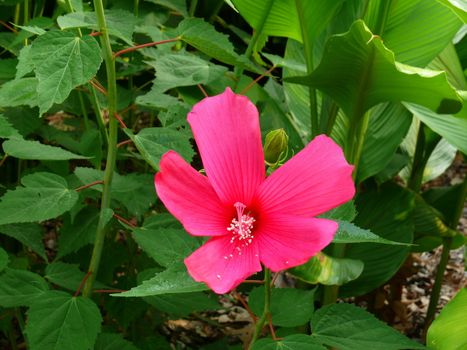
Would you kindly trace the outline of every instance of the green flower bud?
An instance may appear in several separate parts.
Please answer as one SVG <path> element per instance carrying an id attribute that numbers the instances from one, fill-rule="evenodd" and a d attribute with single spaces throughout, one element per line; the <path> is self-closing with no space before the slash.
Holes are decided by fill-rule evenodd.
<path id="1" fill-rule="evenodd" d="M 266 135 L 264 148 L 264 152 L 265 160 L 268 165 L 273 165 L 279 163 L 282 159 L 283 155 L 286 154 L 288 146 L 288 136 L 284 130 L 285 129 L 277 129 L 270 132 Z"/>

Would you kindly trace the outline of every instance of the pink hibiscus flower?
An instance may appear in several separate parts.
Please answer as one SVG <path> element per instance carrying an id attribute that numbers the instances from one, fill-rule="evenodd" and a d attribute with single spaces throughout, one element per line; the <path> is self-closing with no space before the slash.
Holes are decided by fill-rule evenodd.
<path id="1" fill-rule="evenodd" d="M 322 135 L 317 137 L 291 159 L 266 178 L 258 112 L 256 108 L 246 97 L 234 94 L 228 87 L 222 94 L 204 99 L 194 106 L 188 117 L 203 163 L 207 176 L 202 175 L 173 151 L 168 152 L 161 158 L 160 171 L 155 177 L 155 186 L 158 195 L 169 211 L 181 222 L 188 233 L 195 236 L 212 236 L 207 242 L 184 260 L 189 273 L 197 282 L 204 282 L 218 294 L 229 292 L 249 276 L 261 270 L 261 263 L 273 271 L 284 270 L 304 263 L 330 243 L 338 227 L 335 221 L 313 217 L 329 210 L 351 199 L 356 191 L 351 176 L 353 167 L 346 162 L 342 150 L 329 137 Z"/>

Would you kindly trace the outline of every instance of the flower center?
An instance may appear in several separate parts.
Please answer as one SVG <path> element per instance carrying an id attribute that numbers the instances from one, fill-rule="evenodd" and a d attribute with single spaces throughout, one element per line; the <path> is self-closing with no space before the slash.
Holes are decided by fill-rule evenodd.
<path id="1" fill-rule="evenodd" d="M 252 232 L 253 228 L 253 225 L 256 220 L 251 216 L 249 214 L 245 214 L 246 205 L 240 202 L 235 202 L 234 206 L 237 212 L 237 217 L 232 219 L 230 226 L 226 229 L 232 233 L 232 237 L 230 242 L 233 243 L 237 241 L 241 247 L 247 246 L 251 243 L 254 236 Z M 237 249 L 240 255 L 240 247 L 237 247 Z"/>

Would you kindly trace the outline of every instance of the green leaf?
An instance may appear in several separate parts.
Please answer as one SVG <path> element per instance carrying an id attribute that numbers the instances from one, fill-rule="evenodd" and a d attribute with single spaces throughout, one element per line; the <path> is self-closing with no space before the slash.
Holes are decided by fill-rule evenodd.
<path id="1" fill-rule="evenodd" d="M 200 84 L 208 84 L 219 79 L 227 71 L 226 67 L 215 65 L 209 62 L 192 54 L 185 54 L 180 53 L 176 54 L 168 54 L 163 56 L 156 61 L 146 62 L 156 69 L 156 78 L 152 89 L 158 92 L 163 92 L 175 87 L 184 86 L 190 86 Z"/>
<path id="2" fill-rule="evenodd" d="M 73 252 L 75 252 L 85 245 L 93 243 L 95 237 L 99 215 L 99 211 L 91 207 L 87 207 L 78 213 L 73 222 L 69 220 L 65 220 L 63 226 L 61 227 L 58 242 L 58 250 L 56 258 L 59 259 Z"/>
<path id="3" fill-rule="evenodd" d="M 326 348 L 324 347 L 311 337 L 307 335 L 303 334 L 295 334 L 276 341 L 269 338 L 264 338 L 259 340 L 253 345 L 252 350 L 326 350 Z"/>
<path id="4" fill-rule="evenodd" d="M 18 187 L 14 190 L 7 191 L 5 195 L 1 198 L 0 207 L 2 214 L 0 218 L 0 225 L 15 223 L 42 221 L 54 218 L 71 209 L 79 198 L 78 194 L 73 190 L 68 188 L 66 181 L 61 177 L 52 173 L 40 172 L 24 176 L 21 180 L 24 187 Z"/>
<path id="5" fill-rule="evenodd" d="M 382 322 L 366 311 L 354 305 L 341 303 L 325 306 L 314 313 L 312 320 L 312 324 L 313 332 L 312 337 L 318 341 L 328 346 L 342 350 L 353 350 L 370 349 L 387 350 L 410 349 L 426 349 L 423 345 L 414 342 Z"/>
<path id="6" fill-rule="evenodd" d="M 40 112 L 42 114 L 48 110 L 55 103 L 61 103 L 67 98 L 72 89 L 87 82 L 94 77 L 102 61 L 100 48 L 96 40 L 90 36 L 76 37 L 72 32 L 56 31 L 50 31 L 35 40 L 32 45 L 30 56 L 34 64 L 36 76 L 39 81 L 37 89 Z"/>
<path id="7" fill-rule="evenodd" d="M 382 171 L 389 163 L 407 132 L 410 126 L 411 120 L 410 115 L 404 107 L 399 104 L 391 103 L 384 103 L 376 106 L 370 110 L 369 123 L 364 142 L 358 169 L 357 180 L 360 182 Z"/>
<path id="8" fill-rule="evenodd" d="M 43 230 L 42 226 L 36 223 L 26 223 L 24 224 L 20 224 L 0 225 L 0 233 L 4 234 L 17 240 L 29 248 L 36 253 L 46 261 L 47 261 L 47 258 L 43 242 Z"/>
<path id="9" fill-rule="evenodd" d="M 25 76 L 30 73 L 34 70 L 34 65 L 30 55 L 31 51 L 31 45 L 27 45 L 29 46 L 25 46 L 20 50 L 18 58 L 18 63 L 16 67 L 16 74 L 15 76 L 17 80 L 24 77 Z"/>
<path id="10" fill-rule="evenodd" d="M 321 218 L 324 218 L 337 221 L 341 220 L 344 221 L 353 221 L 357 213 L 356 212 L 355 205 L 353 200 L 351 200 L 318 216 Z"/>
<path id="11" fill-rule="evenodd" d="M 198 240 L 194 237 L 186 233 L 186 231 L 179 229 L 165 228 L 161 228 L 154 230 L 148 230 L 143 227 L 137 229 L 132 232 L 132 236 L 141 248 L 161 266 L 168 267 L 177 261 L 181 261 L 195 250 L 200 245 Z"/>
<path id="12" fill-rule="evenodd" d="M 4 139 L 15 138 L 20 138 L 22 137 L 18 130 L 12 126 L 8 119 L 2 114 L 0 114 L 0 138 L 6 138 Z"/>
<path id="13" fill-rule="evenodd" d="M 133 46 L 133 42 L 132 38 L 137 19 L 131 12 L 119 9 L 105 10 L 106 23 L 109 34 L 121 39 L 131 46 Z M 61 29 L 66 29 L 84 27 L 99 31 L 96 14 L 95 12 L 74 12 L 58 17 L 57 22 Z"/>
<path id="14" fill-rule="evenodd" d="M 414 205 L 414 198 L 413 193 L 392 183 L 386 183 L 376 190 L 369 190 L 358 195 L 356 201 L 356 205 L 358 213 L 355 224 L 376 234 L 385 239 L 405 243 L 412 243 L 413 237 L 413 221 L 411 216 Z M 353 296 L 365 294 L 384 283 L 392 277 L 404 262 L 410 249 L 409 246 L 366 243 L 364 244 L 351 244 L 346 246 L 345 258 L 356 259 L 363 261 L 364 267 L 362 274 L 356 279 L 344 285 L 340 289 L 341 296 Z"/>
<path id="15" fill-rule="evenodd" d="M 426 108 L 414 104 L 404 103 L 405 107 L 432 130 L 446 139 L 450 144 L 458 149 L 465 154 L 467 154 L 467 142 L 465 136 L 467 132 L 467 119 L 456 117 L 452 115 L 439 115 Z"/>
<path id="16" fill-rule="evenodd" d="M 376 243 L 392 245 L 404 245 L 406 246 L 411 244 L 402 242 L 398 242 L 386 239 L 379 236 L 373 233 L 367 229 L 363 229 L 359 227 L 354 224 L 347 221 L 337 220 L 339 224 L 339 228 L 335 236 L 334 235 L 333 243 Z"/>
<path id="17" fill-rule="evenodd" d="M 72 350 L 93 349 L 97 336 L 100 331 L 102 319 L 99 309 L 90 298 L 78 297 L 74 297 L 66 293 L 57 291 L 51 291 L 46 293 L 32 304 L 28 312 L 28 321 L 25 329 L 31 350 L 52 350 L 67 349 Z"/>
<path id="18" fill-rule="evenodd" d="M 3 271 L 8 264 L 9 260 L 8 254 L 4 249 L 0 247 L 0 272 Z"/>
<path id="19" fill-rule="evenodd" d="M 12 80 L 5 83 L 1 86 L 0 91 L 0 107 L 13 107 L 17 106 L 26 105 L 33 107 L 37 106 L 37 92 L 38 80 L 35 78 L 22 78 L 20 79 Z"/>
<path id="20" fill-rule="evenodd" d="M 5 59 L 5 58 L 0 60 L 0 80 L 3 81 L 11 80 L 15 78 L 15 67 L 18 62 L 18 60 L 14 58 L 9 58 Z"/>
<path id="21" fill-rule="evenodd" d="M 186 6 L 186 1 L 182 0 L 146 0 L 146 1 L 154 3 L 158 5 L 160 5 L 172 10 L 176 11 L 182 15 L 184 17 L 188 17 L 188 14 Z"/>
<path id="22" fill-rule="evenodd" d="M 170 128 L 143 128 L 138 134 L 134 135 L 130 129 L 124 129 L 125 133 L 129 136 L 142 156 L 148 164 L 152 166 L 154 170 L 159 170 L 159 163 L 162 155 L 170 150 L 173 150 L 180 154 L 183 158 L 190 163 L 194 155 L 194 153 L 189 138 L 191 138 L 184 133 Z"/>
<path id="23" fill-rule="evenodd" d="M 221 62 L 232 65 L 236 65 L 240 63 L 245 64 L 248 69 L 255 71 L 257 70 L 245 61 L 235 52 L 232 44 L 229 40 L 227 35 L 217 32 L 212 25 L 198 18 L 188 18 L 181 21 L 177 29 L 178 35 L 180 39 L 207 55 Z"/>
<path id="24" fill-rule="evenodd" d="M 363 262 L 361 260 L 341 258 L 336 258 L 328 256 L 320 252 L 313 257 L 306 263 L 289 270 L 289 272 L 305 282 L 313 284 L 334 285 L 342 285 L 358 278 L 362 273 L 364 266 Z"/>
<path id="25" fill-rule="evenodd" d="M 188 274 L 184 265 L 175 263 L 162 272 L 156 274 L 155 276 L 139 285 L 126 292 L 116 294 L 112 294 L 112 296 L 125 297 L 142 297 L 155 295 L 170 294 L 196 292 L 210 289 L 205 284 L 194 281 Z"/>
<path id="26" fill-rule="evenodd" d="M 123 338 L 122 334 L 118 333 L 102 333 L 98 335 L 95 345 L 93 349 L 96 350 L 138 350 L 138 348 L 129 341 Z"/>
<path id="27" fill-rule="evenodd" d="M 312 86 L 319 89 L 333 98 L 350 118 L 359 118 L 371 107 L 383 102 L 394 102 L 405 101 L 420 104 L 440 113 L 454 113 L 460 110 L 462 106 L 462 102 L 455 90 L 448 84 L 445 72 L 436 72 L 408 66 L 395 62 L 393 53 L 387 49 L 379 38 L 374 36 L 368 29 L 362 20 L 357 20 L 347 33 L 333 36 L 328 40 L 321 63 L 311 74 L 305 77 L 288 78 L 288 81 Z"/>
<path id="28" fill-rule="evenodd" d="M 437 1 L 451 9 L 463 22 L 464 24 L 467 23 L 467 6 L 465 2 L 453 0 L 437 0 Z"/>
<path id="29" fill-rule="evenodd" d="M 34 301 L 42 297 L 45 291 L 49 289 L 48 285 L 42 277 L 30 271 L 7 268 L 0 276 L 0 306 L 6 307 L 29 306 Z"/>
<path id="30" fill-rule="evenodd" d="M 61 262 L 53 262 L 46 267 L 44 276 L 48 281 L 66 289 L 73 291 L 79 290 L 78 289 L 86 274 L 80 270 L 78 264 L 69 264 Z M 101 283 L 97 281 L 93 283 L 95 288 L 100 289 L 106 288 L 106 286 Z"/>
<path id="31" fill-rule="evenodd" d="M 159 310 L 173 316 L 180 317 L 184 317 L 195 312 L 218 309 L 221 306 L 209 295 L 202 292 L 192 292 L 194 293 L 173 294 L 169 294 L 154 296 L 144 297 L 144 301 L 145 301 Z"/>
<path id="32" fill-rule="evenodd" d="M 438 317 L 437 317 L 429 328 L 427 334 L 427 344 L 431 350 L 461 350 L 467 348 L 467 339 L 464 334 L 467 334 L 467 323 L 465 322 L 465 318 L 467 307 L 467 288 L 462 288 L 456 295 L 441 311 Z"/>
<path id="33" fill-rule="evenodd" d="M 54 161 L 76 159 L 88 159 L 88 157 L 81 156 L 68 151 L 59 147 L 42 144 L 37 141 L 31 141 L 20 138 L 16 138 L 5 141 L 3 144 L 3 151 L 10 156 L 21 159 L 34 160 L 45 160 Z"/>
<path id="34" fill-rule="evenodd" d="M 302 325 L 306 323 L 310 320 L 314 310 L 314 290 L 307 291 L 293 288 L 274 288 L 271 292 L 271 299 L 270 310 L 272 318 L 272 323 L 278 326 L 289 327 L 294 327 Z M 251 309 L 256 315 L 260 316 L 263 312 L 264 298 L 265 293 L 264 286 L 253 289 L 249 295 L 248 303 Z"/>

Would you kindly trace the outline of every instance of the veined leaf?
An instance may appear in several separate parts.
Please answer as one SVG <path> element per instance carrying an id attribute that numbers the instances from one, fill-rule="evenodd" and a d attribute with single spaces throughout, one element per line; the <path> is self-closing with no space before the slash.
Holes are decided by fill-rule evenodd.
<path id="1" fill-rule="evenodd" d="M 367 229 L 363 229 L 359 227 L 354 224 L 347 221 L 337 220 L 339 224 L 339 228 L 335 236 L 334 235 L 333 243 L 376 243 L 392 245 L 411 245 L 407 243 L 398 242 L 386 239 L 379 236 L 373 233 Z"/>
<path id="2" fill-rule="evenodd" d="M 126 292 L 116 294 L 112 294 L 112 296 L 123 297 L 143 297 L 147 296 L 168 294 L 185 293 L 201 291 L 210 289 L 205 284 L 194 281 L 188 274 L 184 265 L 182 264 L 174 264 L 162 272 L 158 273 L 152 278 Z"/>
<path id="3" fill-rule="evenodd" d="M 333 36 L 328 40 L 321 63 L 309 76 L 290 78 L 286 80 L 293 82 L 312 86 L 319 89 L 333 98 L 350 118 L 360 118 L 369 108 L 383 102 L 396 102 L 405 101 L 420 104 L 440 113 L 455 113 L 461 109 L 462 102 L 456 91 L 448 84 L 445 72 L 437 72 L 408 66 L 395 62 L 393 53 L 384 46 L 381 40 L 373 35 L 362 21 L 358 19 L 346 34 Z"/>
<path id="4" fill-rule="evenodd" d="M 18 130 L 12 126 L 10 122 L 6 119 L 4 115 L 0 114 L 0 138 L 6 138 L 4 139 L 15 138 L 20 138 L 22 137 Z"/>
<path id="5" fill-rule="evenodd" d="M 8 254 L 4 249 L 0 247 L 0 272 L 4 270 L 4 268 L 8 265 L 9 257 L 8 259 Z"/>
<path id="6" fill-rule="evenodd" d="M 268 338 L 264 338 L 260 339 L 253 345 L 252 350 L 325 350 L 327 349 L 310 336 L 303 334 L 296 334 L 287 336 L 282 339 L 276 341 L 272 339 Z"/>
<path id="7" fill-rule="evenodd" d="M 44 277 L 52 283 L 71 291 L 76 291 L 79 287 L 85 277 L 85 273 L 80 270 L 78 264 L 69 264 L 61 262 L 54 262 L 46 266 L 45 275 Z M 96 280 L 94 283 L 94 287 L 98 289 L 106 288 L 106 286 Z"/>
<path id="8" fill-rule="evenodd" d="M 96 350 L 140 350 L 129 341 L 123 338 L 122 333 L 102 333 L 98 335 L 95 345 L 93 349 Z"/>
<path id="9" fill-rule="evenodd" d="M 3 84 L 0 89 L 0 107 L 13 107 L 17 106 L 26 105 L 33 107 L 37 106 L 37 91 L 38 82 L 37 78 L 19 78 L 21 79 L 11 80 Z"/>
<path id="10" fill-rule="evenodd" d="M 147 1 L 160 5 L 178 12 L 184 17 L 188 17 L 188 15 L 186 5 L 186 1 L 182 0 L 147 0 Z"/>
<path id="11" fill-rule="evenodd" d="M 45 160 L 54 161 L 76 159 L 88 159 L 89 157 L 78 155 L 59 147 L 42 144 L 40 142 L 36 141 L 25 140 L 21 138 L 14 138 L 3 142 L 3 151 L 10 156 L 21 159 L 36 160 Z"/>
<path id="12" fill-rule="evenodd" d="M 89 298 L 81 297 L 74 297 L 66 293 L 57 291 L 50 291 L 43 294 L 40 299 L 36 300 L 31 306 L 28 312 L 28 320 L 25 332 L 26 332 L 31 350 L 53 350 L 66 349 L 73 350 L 92 349 L 101 327 L 102 318 L 99 310 L 95 303 Z"/>
<path id="13" fill-rule="evenodd" d="M 69 189 L 65 180 L 61 177 L 52 173 L 40 172 L 25 176 L 20 180 L 25 187 L 18 187 L 14 190 L 10 190 L 1 198 L 0 207 L 0 211 L 2 215 L 0 218 L 0 225 L 14 223 L 42 221 L 57 217 L 72 208 L 78 199 L 78 195 L 76 191 Z"/>
<path id="14" fill-rule="evenodd" d="M 340 258 L 336 258 L 328 256 L 320 252 L 313 257 L 306 263 L 289 270 L 288 271 L 300 279 L 308 283 L 314 284 L 333 285 L 342 285 L 358 278 L 362 272 L 364 267 L 362 260 Z"/>
<path id="15" fill-rule="evenodd" d="M 6 307 L 29 306 L 35 300 L 43 296 L 43 295 L 49 288 L 47 282 L 40 276 L 30 271 L 7 268 L 0 276 L 0 306 Z"/>
<path id="16" fill-rule="evenodd" d="M 67 98 L 72 89 L 89 81 L 97 72 L 102 60 L 100 52 L 100 48 L 96 40 L 90 36 L 76 37 L 72 32 L 58 31 L 50 31 L 35 40 L 32 45 L 30 56 L 34 64 L 36 76 L 39 81 L 37 88 L 39 105 L 41 114 L 45 112 L 55 103 L 61 103 Z"/>
<path id="17" fill-rule="evenodd" d="M 162 155 L 170 150 L 176 150 L 185 160 L 190 161 L 193 157 L 194 153 L 187 135 L 176 130 L 168 128 L 144 128 L 136 135 L 129 129 L 124 130 L 133 142 L 143 158 L 145 159 L 148 164 L 152 166 L 154 170 L 159 170 L 159 163 Z"/>
<path id="18" fill-rule="evenodd" d="M 40 224 L 34 223 L 23 223 L 25 224 L 20 224 L 0 225 L 0 233 L 4 234 L 17 240 L 29 248 L 36 253 L 46 261 L 47 259 L 43 242 L 43 229 Z"/>
<path id="19" fill-rule="evenodd" d="M 426 349 L 423 345 L 415 342 L 407 338 L 394 329 L 385 324 L 368 312 L 356 306 L 350 304 L 340 303 L 325 306 L 315 312 L 312 319 L 313 332 L 312 337 L 321 343 L 331 347 L 343 350 L 354 350 L 369 349 L 388 350 L 411 349 Z"/>
<path id="20" fill-rule="evenodd" d="M 463 22 L 464 24 L 467 23 L 467 4 L 461 0 L 460 1 L 456 0 L 437 0 L 437 1 L 451 9 Z"/>

